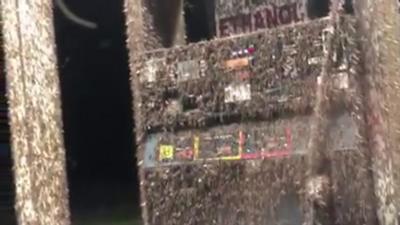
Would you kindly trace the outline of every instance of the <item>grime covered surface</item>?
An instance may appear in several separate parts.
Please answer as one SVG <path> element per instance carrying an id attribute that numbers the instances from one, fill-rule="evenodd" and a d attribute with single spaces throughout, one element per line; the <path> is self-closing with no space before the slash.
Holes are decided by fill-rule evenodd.
<path id="1" fill-rule="evenodd" d="M 310 200 L 323 195 L 319 189 L 314 193 L 306 188 L 309 179 L 308 148 L 312 124 L 316 119 L 313 112 L 316 102 L 316 91 L 326 51 L 327 18 L 306 23 L 180 47 L 151 51 L 134 58 L 133 65 L 135 69 L 133 80 L 135 99 L 138 138 L 139 142 L 138 157 L 141 170 L 142 204 L 146 224 L 219 224 L 301 224 L 306 221 Z M 332 68 L 329 72 L 329 102 L 334 110 L 331 114 L 325 151 L 330 159 L 328 166 L 331 172 L 328 183 L 321 183 L 322 190 L 330 189 L 334 196 L 334 214 L 337 224 L 374 224 L 372 178 L 368 169 L 369 163 L 359 128 L 363 126 L 361 112 L 359 87 L 355 82 L 359 64 L 354 20 L 349 17 L 342 17 L 334 32 L 332 62 Z"/>

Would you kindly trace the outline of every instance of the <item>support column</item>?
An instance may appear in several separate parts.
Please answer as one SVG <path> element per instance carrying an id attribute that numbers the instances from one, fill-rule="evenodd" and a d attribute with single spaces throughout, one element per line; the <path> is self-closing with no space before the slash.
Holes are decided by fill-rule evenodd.
<path id="1" fill-rule="evenodd" d="M 337 27 L 339 23 L 339 12 L 341 4 L 341 0 L 331 0 L 330 21 L 326 31 L 327 33 L 325 42 L 326 48 L 321 74 L 318 79 L 316 94 L 316 101 L 314 109 L 314 120 L 311 129 L 311 138 L 309 142 L 308 172 L 307 193 L 309 207 L 306 213 L 306 225 L 331 225 L 335 224 L 335 213 L 332 188 L 331 175 L 331 159 L 327 144 L 330 128 L 332 121 L 332 108 L 329 93 L 329 84 L 331 80 L 330 76 L 333 70 L 333 66 L 332 57 L 335 50 L 333 44 Z"/>
<path id="2" fill-rule="evenodd" d="M 2 29 L 4 44 L 7 78 L 7 91 L 9 103 L 12 151 L 13 155 L 16 192 L 16 208 L 18 223 L 22 225 L 70 225 L 66 173 L 65 152 L 62 131 L 62 121 L 59 80 L 57 73 L 52 0 L 1 0 Z"/>
<path id="3" fill-rule="evenodd" d="M 400 135 L 400 77 L 399 73 L 400 69 L 400 64 L 399 60 L 400 52 L 400 20 L 397 5 L 397 0 L 355 0 L 355 11 L 358 21 L 359 31 L 357 32 L 361 35 L 362 45 L 362 60 L 364 63 L 365 72 L 360 76 L 360 80 L 364 94 L 364 102 L 366 109 L 365 116 L 367 123 L 367 137 L 369 153 L 371 157 L 376 200 L 377 214 L 380 225 L 397 225 L 398 223 L 396 204 L 397 199 L 394 176 L 393 161 L 394 157 L 398 159 Z"/>
<path id="4" fill-rule="evenodd" d="M 139 57 L 140 55 L 144 53 L 146 49 L 145 44 L 149 34 L 145 27 L 145 19 L 143 13 L 143 9 L 142 0 L 125 0 L 125 9 L 127 32 L 127 47 L 129 51 L 129 64 L 131 76 L 131 89 L 133 97 L 133 105 L 135 126 L 136 144 L 136 151 L 137 159 L 143 159 L 144 150 L 143 149 L 143 142 L 145 135 L 143 128 L 143 119 L 141 114 L 140 105 L 142 101 L 140 93 L 140 81 L 137 76 L 139 68 L 137 68 L 135 62 Z M 148 225 L 149 222 L 145 190 L 145 172 L 142 166 L 142 162 L 138 160 L 138 166 L 140 185 L 141 210 L 142 212 L 143 225 Z"/>

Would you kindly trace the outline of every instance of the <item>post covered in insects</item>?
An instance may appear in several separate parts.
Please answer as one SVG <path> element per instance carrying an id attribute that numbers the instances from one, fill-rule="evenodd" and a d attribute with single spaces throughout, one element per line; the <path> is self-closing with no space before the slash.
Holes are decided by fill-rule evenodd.
<path id="1" fill-rule="evenodd" d="M 7 95 L 9 103 L 12 151 L 14 163 L 14 172 L 16 192 L 16 209 L 18 224 L 41 225 L 70 225 L 66 171 L 65 152 L 62 130 L 62 119 L 59 80 L 57 73 L 57 63 L 56 59 L 52 0 L 17 0 L 13 1 L 1 0 L 2 31 L 5 55 L 7 86 Z"/>
<path id="2" fill-rule="evenodd" d="M 359 77 L 364 96 L 366 128 L 366 141 L 371 159 L 373 177 L 376 202 L 376 209 L 379 222 L 380 225 L 398 225 L 398 220 L 399 194 L 398 190 L 399 152 L 400 125 L 399 116 L 400 103 L 398 103 L 400 78 L 398 72 L 400 69 L 400 63 L 398 58 L 400 50 L 400 18 L 398 10 L 398 1 L 386 0 L 354 0 L 356 17 L 358 21 L 358 28 L 361 44 L 361 60 L 364 64 L 364 68 Z"/>

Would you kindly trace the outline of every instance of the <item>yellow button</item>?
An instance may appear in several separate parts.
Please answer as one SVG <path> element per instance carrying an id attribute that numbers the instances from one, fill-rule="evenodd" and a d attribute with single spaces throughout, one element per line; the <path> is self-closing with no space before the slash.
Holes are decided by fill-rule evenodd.
<path id="1" fill-rule="evenodd" d="M 160 148 L 160 160 L 171 159 L 173 159 L 174 153 L 174 147 L 171 145 L 161 145 Z"/>

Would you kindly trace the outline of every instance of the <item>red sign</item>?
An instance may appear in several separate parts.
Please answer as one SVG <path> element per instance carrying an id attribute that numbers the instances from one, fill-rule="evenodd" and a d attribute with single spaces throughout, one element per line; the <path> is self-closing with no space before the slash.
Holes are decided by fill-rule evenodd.
<path id="1" fill-rule="evenodd" d="M 268 6 L 260 8 L 252 12 L 248 13 L 240 13 L 232 17 L 222 18 L 218 20 L 218 31 L 220 37 L 228 36 L 236 34 L 252 32 L 258 30 L 267 28 L 271 28 L 279 26 L 298 22 L 303 21 L 306 14 L 302 4 L 298 3 L 290 3 L 285 5 L 277 6 L 274 4 L 269 4 Z"/>

